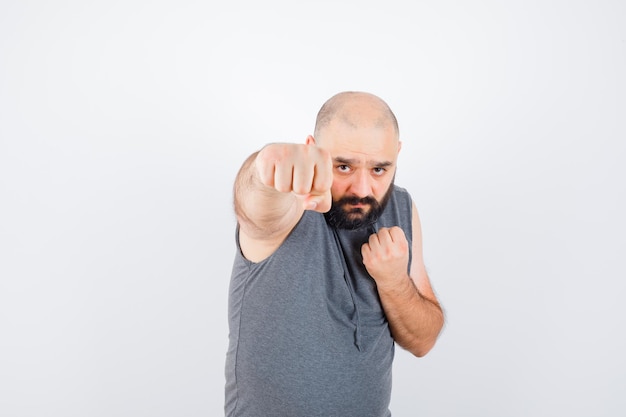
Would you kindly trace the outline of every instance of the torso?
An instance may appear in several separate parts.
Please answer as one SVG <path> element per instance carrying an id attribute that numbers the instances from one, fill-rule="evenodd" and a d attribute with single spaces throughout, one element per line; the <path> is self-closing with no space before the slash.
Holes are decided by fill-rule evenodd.
<path id="1" fill-rule="evenodd" d="M 226 364 L 226 416 L 335 416 L 384 417 L 390 415 L 388 408 L 391 390 L 391 373 L 394 350 L 394 343 L 377 294 L 375 283 L 362 264 L 360 248 L 374 230 L 337 231 L 327 225 L 322 214 L 308 210 L 284 242 L 271 256 L 259 263 L 250 262 L 237 252 L 231 279 L 229 307 L 230 342 Z M 406 238 L 411 238 L 411 200 L 404 190 L 398 188 L 378 222 L 379 227 L 398 225 L 405 229 Z"/>

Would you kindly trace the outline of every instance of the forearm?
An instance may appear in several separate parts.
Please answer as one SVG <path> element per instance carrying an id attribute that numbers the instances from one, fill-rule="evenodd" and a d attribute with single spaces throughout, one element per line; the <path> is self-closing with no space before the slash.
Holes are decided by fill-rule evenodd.
<path id="1" fill-rule="evenodd" d="M 444 315 L 440 306 L 436 301 L 428 299 L 419 293 L 411 278 L 407 277 L 385 286 L 379 285 L 378 291 L 394 340 L 402 347 L 419 357 L 424 356 L 433 347 L 444 324 Z"/>

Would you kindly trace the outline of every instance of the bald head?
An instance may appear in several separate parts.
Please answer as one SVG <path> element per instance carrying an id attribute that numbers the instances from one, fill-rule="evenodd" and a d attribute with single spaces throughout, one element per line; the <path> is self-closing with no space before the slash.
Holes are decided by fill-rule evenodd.
<path id="1" fill-rule="evenodd" d="M 388 126 L 392 126 L 398 138 L 399 130 L 397 120 L 387 103 L 380 98 L 370 93 L 353 91 L 347 91 L 336 94 L 325 102 L 318 113 L 315 126 L 314 136 L 319 140 L 323 137 L 323 130 L 332 123 L 340 122 L 354 128 L 369 127 L 384 128 Z"/>

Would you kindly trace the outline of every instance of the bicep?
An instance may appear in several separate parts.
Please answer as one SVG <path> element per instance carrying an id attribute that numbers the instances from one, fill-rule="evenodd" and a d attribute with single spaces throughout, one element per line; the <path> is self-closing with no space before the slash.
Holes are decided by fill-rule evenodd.
<path id="1" fill-rule="evenodd" d="M 410 270 L 410 275 L 416 287 L 421 295 L 435 302 L 437 301 L 429 278 L 425 266 L 423 257 L 422 234 L 421 225 L 417 208 L 414 202 L 412 202 L 412 260 Z"/>

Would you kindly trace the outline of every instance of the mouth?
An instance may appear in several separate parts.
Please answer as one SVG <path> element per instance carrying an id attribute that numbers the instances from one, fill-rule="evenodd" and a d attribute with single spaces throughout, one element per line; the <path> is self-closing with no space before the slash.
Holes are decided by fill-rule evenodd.
<path id="1" fill-rule="evenodd" d="M 344 205 L 344 209 L 346 213 L 350 214 L 361 215 L 368 211 L 369 205 L 369 204 L 360 203 L 354 204 L 353 204 L 348 203 Z"/>

